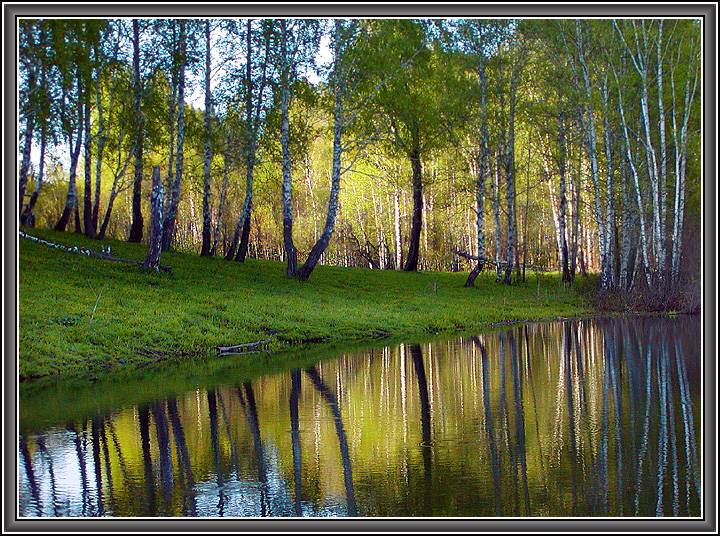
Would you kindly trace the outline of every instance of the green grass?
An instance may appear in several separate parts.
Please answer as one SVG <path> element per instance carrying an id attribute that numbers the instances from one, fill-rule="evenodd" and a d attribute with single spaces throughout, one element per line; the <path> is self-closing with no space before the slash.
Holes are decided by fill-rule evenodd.
<path id="1" fill-rule="evenodd" d="M 243 264 L 186 253 L 164 253 L 162 263 L 172 267 L 171 274 L 146 272 L 137 267 L 72 254 L 20 239 L 20 375 L 22 380 L 57 375 L 100 375 L 113 370 L 133 370 L 160 360 L 203 359 L 217 355 L 214 347 L 263 340 L 273 331 L 269 351 L 277 352 L 318 343 L 363 343 L 382 337 L 417 339 L 433 334 L 484 330 L 499 322 L 575 316 L 589 312 L 589 307 L 579 291 L 563 289 L 556 275 L 528 274 L 527 283 L 510 286 L 497 284 L 489 272 L 478 277 L 475 289 L 463 288 L 466 273 L 378 271 L 319 266 L 307 283 L 285 278 L 281 263 L 250 259 Z M 30 234 L 61 243 L 99 250 L 102 244 L 75 234 L 33 229 Z M 147 246 L 107 240 L 116 256 L 142 260 Z M 260 359 L 258 353 L 242 359 Z"/>

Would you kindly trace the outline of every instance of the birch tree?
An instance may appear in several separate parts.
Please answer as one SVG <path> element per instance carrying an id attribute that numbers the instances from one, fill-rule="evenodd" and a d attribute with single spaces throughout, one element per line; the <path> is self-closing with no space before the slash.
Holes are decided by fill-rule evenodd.
<path id="1" fill-rule="evenodd" d="M 143 145 L 144 125 L 142 113 L 142 105 L 143 87 L 140 64 L 140 31 L 138 19 L 133 19 L 132 23 L 133 63 L 134 124 L 135 132 L 133 145 L 134 167 L 134 173 L 132 199 L 132 222 L 129 237 L 129 242 L 141 242 L 143 234 L 143 219 L 141 207 L 143 171 Z"/>
<path id="2" fill-rule="evenodd" d="M 178 20 L 179 31 L 177 57 L 178 65 L 177 94 L 177 133 L 174 177 L 166 195 L 163 225 L 162 242 L 163 251 L 169 250 L 172 246 L 175 236 L 177 215 L 183 174 L 184 156 L 185 114 L 185 102 L 186 68 L 188 60 L 188 21 L 182 19 Z"/>
<path id="3" fill-rule="evenodd" d="M 248 18 L 245 22 L 245 66 L 243 82 L 245 109 L 244 141 L 243 149 L 245 164 L 245 195 L 240 216 L 237 222 L 231 244 L 226 254 L 226 259 L 233 259 L 243 263 L 247 255 L 253 199 L 253 188 L 259 139 L 267 119 L 267 104 L 270 82 L 274 82 L 270 72 L 273 49 L 276 40 L 275 31 L 276 21 L 254 21 Z M 262 50 L 261 54 L 254 54 L 256 48 Z"/>
<path id="4" fill-rule="evenodd" d="M 68 23 L 56 22 L 53 26 L 54 50 L 54 58 L 60 71 L 59 82 L 61 86 L 60 121 L 65 140 L 69 153 L 69 169 L 68 188 L 64 207 L 61 215 L 55 226 L 55 230 L 64 231 L 73 213 L 77 214 L 77 169 L 82 142 L 85 108 L 83 104 L 85 91 L 84 82 L 85 78 L 82 67 L 75 61 L 79 40 L 77 29 Z"/>
<path id="5" fill-rule="evenodd" d="M 486 262 L 485 231 L 484 218 L 485 184 L 489 174 L 490 144 L 488 113 L 488 93 L 487 66 L 489 58 L 497 49 L 501 42 L 505 40 L 509 32 L 508 23 L 504 21 L 490 21 L 472 20 L 460 22 L 458 33 L 462 48 L 473 57 L 478 80 L 476 104 L 479 108 L 479 135 L 477 155 L 472 167 L 475 177 L 475 215 L 477 250 L 475 265 L 469 274 L 465 283 L 466 287 L 474 286 L 474 281 L 483 269 Z"/>
<path id="6" fill-rule="evenodd" d="M 213 108 L 212 102 L 211 83 L 211 70 L 212 66 L 211 55 L 211 20 L 207 19 L 204 25 L 205 48 L 204 83 L 205 104 L 204 119 L 205 140 L 204 149 L 203 175 L 204 179 L 203 184 L 203 212 L 201 256 L 209 256 L 211 252 L 211 216 L 210 203 L 211 171 L 212 149 L 211 136 Z"/>

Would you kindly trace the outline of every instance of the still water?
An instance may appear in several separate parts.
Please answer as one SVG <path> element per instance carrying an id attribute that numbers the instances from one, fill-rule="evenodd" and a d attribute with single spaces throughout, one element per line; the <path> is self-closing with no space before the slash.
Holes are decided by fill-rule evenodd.
<path id="1" fill-rule="evenodd" d="M 698 516 L 700 511 L 700 331 L 698 318 L 637 318 L 539 323 L 510 328 L 496 333 L 417 345 L 402 345 L 342 355 L 302 368 L 248 380 L 227 377 L 224 384 L 102 412 L 21 434 L 19 446 L 20 515 L 25 516 L 665 516 Z"/>

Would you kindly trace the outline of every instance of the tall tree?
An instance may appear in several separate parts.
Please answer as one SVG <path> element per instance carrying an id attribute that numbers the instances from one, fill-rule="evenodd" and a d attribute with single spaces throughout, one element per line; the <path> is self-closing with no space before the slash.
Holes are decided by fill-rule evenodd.
<path id="1" fill-rule="evenodd" d="M 37 116 L 36 95 L 39 91 L 38 82 L 39 72 L 42 68 L 38 60 L 40 51 L 38 44 L 37 27 L 40 23 L 36 21 L 25 20 L 21 22 L 19 55 L 21 79 L 20 92 L 20 116 L 24 126 L 22 137 L 22 154 L 19 175 L 19 197 L 18 218 L 22 213 L 29 170 L 30 169 L 32 145 Z"/>
<path id="2" fill-rule="evenodd" d="M 177 132 L 175 166 L 175 174 L 167 196 L 162 237 L 163 251 L 169 250 L 172 246 L 175 237 L 176 225 L 184 163 L 185 112 L 185 88 L 186 82 L 185 78 L 188 52 L 187 44 L 188 34 L 188 20 L 180 19 L 178 23 L 179 29 L 178 48 L 177 52 L 178 58 L 177 103 Z"/>
<path id="3" fill-rule="evenodd" d="M 201 256 L 209 256 L 211 253 L 211 222 L 210 199 L 211 175 L 212 147 L 211 140 L 212 116 L 211 69 L 212 65 L 211 58 L 211 20 L 207 19 L 204 26 L 205 42 L 205 62 L 204 85 L 205 101 L 204 122 L 205 134 L 204 157 L 203 174 L 204 178 L 203 189 L 203 213 L 202 236 Z"/>
<path id="4" fill-rule="evenodd" d="M 21 114 L 25 116 L 25 122 L 24 143 L 20 177 L 20 207 L 21 211 L 20 220 L 21 225 L 34 226 L 34 209 L 42 189 L 44 181 L 46 151 L 50 138 L 54 136 L 53 127 L 51 123 L 53 119 L 53 111 L 48 71 L 53 68 L 48 62 L 51 52 L 48 29 L 45 23 L 39 23 L 37 47 L 31 47 L 34 42 L 32 35 L 28 35 L 27 41 L 21 40 L 20 53 L 21 57 L 20 66 L 21 73 L 27 73 L 27 85 L 21 84 L 21 102 L 25 104 L 21 108 Z M 34 130 L 34 123 L 38 124 L 40 132 L 38 170 L 34 182 L 34 188 L 27 205 L 23 208 L 32 143 L 28 141 L 29 130 Z M 33 28 L 29 25 L 21 34 L 33 34 Z M 35 76 L 38 77 L 37 89 L 33 89 Z M 22 21 L 23 26 L 30 21 Z M 40 74 L 35 74 L 38 69 Z"/>
<path id="5" fill-rule="evenodd" d="M 132 197 L 132 220 L 129 237 L 129 242 L 141 242 L 143 234 L 143 219 L 141 207 L 143 170 L 143 133 L 144 125 L 142 113 L 142 105 L 143 87 L 140 66 L 140 31 L 138 19 L 133 19 L 132 23 L 133 63 L 134 120 L 135 124 L 135 131 L 133 148 L 134 162 L 134 175 Z"/>
<path id="6" fill-rule="evenodd" d="M 298 67 L 311 61 L 317 48 L 320 34 L 317 22 L 300 20 L 290 21 L 283 18 L 280 22 L 280 50 L 279 61 L 280 109 L 281 115 L 280 136 L 282 155 L 282 205 L 283 243 L 286 260 L 286 276 L 291 277 L 297 277 L 297 252 L 293 238 L 292 185 L 292 158 L 290 142 L 290 102 L 292 94 L 293 84 L 296 80 Z"/>
<path id="7" fill-rule="evenodd" d="M 85 78 L 82 67 L 76 60 L 81 57 L 79 51 L 81 39 L 78 27 L 69 22 L 59 22 L 53 23 L 54 53 L 54 59 L 60 72 L 61 97 L 60 110 L 60 121 L 69 152 L 69 180 L 65 204 L 61 215 L 54 228 L 61 231 L 65 230 L 73 213 L 76 215 L 76 231 L 78 226 L 77 207 L 77 188 L 76 183 L 77 167 L 82 143 L 85 107 L 83 105 L 85 91 L 84 82 Z"/>
<path id="8" fill-rule="evenodd" d="M 434 149 L 440 147 L 454 136 L 457 126 L 464 116 L 464 99 L 460 98 L 461 70 L 458 64 L 433 41 L 433 33 L 425 22 L 414 20 L 375 20 L 365 21 L 364 41 L 357 48 L 357 53 L 365 57 L 367 114 L 363 122 L 369 130 L 368 136 L 385 138 L 390 152 L 407 158 L 411 172 L 412 206 L 408 253 L 405 257 L 404 271 L 417 271 L 419 263 L 420 240 L 423 224 L 423 159 Z"/>
<path id="9" fill-rule="evenodd" d="M 357 27 L 357 23 L 353 21 L 345 22 L 335 18 L 332 38 L 334 61 L 332 76 L 330 83 L 334 101 L 333 110 L 333 134 L 331 184 L 325 226 L 320 236 L 311 249 L 305 262 L 297 271 L 297 277 L 302 280 L 307 280 L 327 248 L 334 231 L 338 208 L 341 176 L 346 169 L 342 169 L 342 158 L 345 147 L 343 143 L 343 135 L 347 118 L 344 108 L 344 99 L 351 81 L 349 61 L 345 53 L 347 49 L 354 40 Z"/>
<path id="10" fill-rule="evenodd" d="M 479 121 L 477 151 L 473 158 L 472 170 L 475 177 L 475 201 L 477 253 L 474 267 L 469 274 L 465 284 L 466 287 L 473 286 L 476 278 L 483 269 L 486 262 L 485 231 L 484 218 L 485 184 L 490 172 L 490 144 L 488 102 L 488 62 L 503 41 L 508 37 L 510 26 L 507 21 L 500 21 L 472 19 L 461 21 L 458 25 L 456 38 L 459 42 L 461 50 L 465 52 L 471 57 L 478 82 L 474 102 L 478 109 Z"/>
<path id="11" fill-rule="evenodd" d="M 515 212 L 515 177 L 516 173 L 515 164 L 515 120 L 517 104 L 517 90 L 520 66 L 519 61 L 515 60 L 512 65 L 509 92 L 509 100 L 507 122 L 507 139 L 505 144 L 504 165 L 506 181 L 506 208 L 508 223 L 507 250 L 504 279 L 505 284 L 511 284 L 513 267 L 517 260 L 514 254 L 517 249 L 517 222 Z"/>
<path id="12" fill-rule="evenodd" d="M 225 258 L 243 262 L 247 255 L 253 199 L 253 190 L 258 144 L 267 116 L 267 91 L 272 80 L 269 71 L 274 44 L 276 40 L 275 31 L 276 22 L 269 20 L 259 21 L 260 26 L 259 31 L 253 27 L 259 24 L 248 18 L 245 24 L 245 66 L 243 82 L 245 94 L 244 156 L 245 162 L 245 197 L 230 247 Z M 256 47 L 263 50 L 262 54 L 253 54 Z"/>

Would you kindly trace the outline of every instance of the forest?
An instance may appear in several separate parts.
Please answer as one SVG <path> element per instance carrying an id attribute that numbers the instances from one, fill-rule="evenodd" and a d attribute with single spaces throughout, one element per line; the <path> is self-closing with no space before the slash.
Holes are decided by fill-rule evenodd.
<path id="1" fill-rule="evenodd" d="M 526 280 L 526 272 L 558 271 L 564 285 L 572 286 L 577 275 L 597 274 L 599 293 L 642 295 L 647 307 L 694 308 L 699 306 L 701 48 L 699 20 L 672 20 L 288 19 L 22 19 L 19 25 L 19 224 L 75 232 L 101 241 L 107 238 L 150 243 L 147 265 L 158 268 L 162 251 L 186 251 L 242 263 L 249 257 L 283 261 L 287 277 L 308 280 L 318 264 L 386 270 L 470 272 L 464 284 L 471 287 L 479 273 L 490 270 L 505 285 Z"/>
<path id="2" fill-rule="evenodd" d="M 536 517 L 683 516 L 683 520 L 714 519 L 704 492 L 707 463 L 708 374 L 704 376 L 701 316 L 703 168 L 703 18 L 583 19 L 18 18 L 18 162 L 19 288 L 16 492 L 19 517 L 423 517 Z"/>

